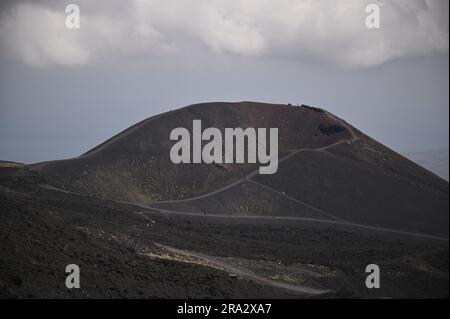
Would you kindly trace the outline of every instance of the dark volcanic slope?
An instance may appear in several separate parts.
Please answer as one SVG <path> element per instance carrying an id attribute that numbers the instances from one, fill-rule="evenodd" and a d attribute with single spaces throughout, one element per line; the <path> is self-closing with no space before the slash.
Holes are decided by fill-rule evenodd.
<path id="1" fill-rule="evenodd" d="M 396 298 L 448 298 L 448 241 L 436 240 L 341 225 L 301 220 L 265 219 L 236 217 L 224 218 L 211 215 L 173 215 L 129 205 L 38 187 L 46 180 L 25 168 L 0 168 L 0 298 L 251 298 L 302 298 L 310 296 L 260 283 L 233 275 L 204 261 L 159 248 L 158 244 L 207 255 L 262 277 L 297 286 L 331 290 L 328 294 L 319 297 Z M 365 266 L 375 262 L 382 270 L 382 289 L 366 289 L 365 284 Z M 81 289 L 67 289 L 65 267 L 71 263 L 79 264 L 81 271 Z M 243 192 L 252 193 L 255 188 Z"/>
<path id="2" fill-rule="evenodd" d="M 349 160 L 331 153 L 322 153 L 310 151 L 299 154 L 281 165 L 279 174 L 273 175 L 257 176 L 256 180 L 271 187 L 285 192 L 290 196 L 316 207 L 345 220 L 362 224 L 432 234 L 438 234 L 442 236 L 448 236 L 448 214 L 444 213 L 448 210 L 448 195 L 444 192 L 425 185 L 417 185 L 404 178 L 383 172 L 364 162 Z"/>
<path id="3" fill-rule="evenodd" d="M 166 210 L 214 214 L 292 216 L 307 218 L 321 218 L 328 216 L 332 219 L 374 226 L 448 237 L 448 183 L 368 137 L 342 120 L 327 112 L 317 108 L 244 102 L 240 103 L 212 103 L 193 105 L 148 119 L 133 126 L 78 158 L 38 164 L 34 166 L 53 185 L 59 188 L 101 198 L 132 202 L 149 203 L 162 200 L 170 200 L 154 206 Z M 199 164 L 172 164 L 169 157 L 170 147 L 174 144 L 169 139 L 170 131 L 176 127 L 191 128 L 193 119 L 201 119 L 203 128 L 214 126 L 222 130 L 227 127 L 279 127 L 279 169 L 275 175 L 254 175 L 257 166 L 238 164 L 215 165 Z M 196 200 L 176 202 L 172 201 L 195 197 L 203 194 Z"/>
<path id="4" fill-rule="evenodd" d="M 171 129 L 178 127 L 191 128 L 193 119 L 201 119 L 203 128 L 216 127 L 222 130 L 226 127 L 267 127 L 279 127 L 280 142 L 279 151 L 309 147 L 319 147 L 330 144 L 340 139 L 349 138 L 349 133 L 344 129 L 340 132 L 329 132 L 323 130 L 339 127 L 337 121 L 319 110 L 303 107 L 254 103 L 208 103 L 190 106 L 147 119 L 126 130 L 78 158 L 44 163 L 35 166 L 55 185 L 62 188 L 103 198 L 130 201 L 149 202 L 162 199 L 179 199 L 207 192 L 225 185 L 244 174 L 247 165 L 214 165 L 192 164 L 175 165 L 169 160 L 170 148 L 175 143 L 169 140 Z"/>
<path id="5" fill-rule="evenodd" d="M 194 105 L 147 119 L 126 130 L 78 158 L 27 165 L 0 162 L 0 297 L 154 298 L 159 297 L 257 298 L 284 297 L 294 298 L 317 296 L 306 292 L 312 290 L 328 291 L 319 297 L 415 298 L 448 297 L 448 183 L 363 134 L 342 120 L 323 110 L 304 106 L 247 103 L 213 103 Z M 279 170 L 273 175 L 258 175 L 257 166 L 239 165 L 171 164 L 169 133 L 175 127 L 191 127 L 193 119 L 201 119 L 204 127 L 278 127 L 280 136 Z M 372 263 L 379 265 L 382 272 L 381 289 L 367 289 L 365 285 L 365 266 Z M 69 290 L 65 286 L 65 266 L 70 263 L 78 264 L 81 270 L 81 288 Z"/>

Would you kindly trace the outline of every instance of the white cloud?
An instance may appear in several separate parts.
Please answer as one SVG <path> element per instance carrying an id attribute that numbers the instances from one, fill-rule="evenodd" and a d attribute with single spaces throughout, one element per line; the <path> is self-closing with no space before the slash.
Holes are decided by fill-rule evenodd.
<path id="1" fill-rule="evenodd" d="M 187 49 L 185 43 L 195 43 L 216 54 L 233 54 L 249 56 L 272 56 L 323 61 L 345 67 L 369 67 L 397 58 L 448 51 L 448 0 L 402 0 L 388 1 L 348 0 L 339 2 L 331 0 L 182 0 L 132 0 L 120 3 L 99 0 L 93 8 L 92 2 L 80 0 L 82 27 L 78 30 L 67 30 L 64 25 L 64 8 L 32 5 L 28 3 L 20 3 L 7 15 L 2 16 L 0 28 L 0 42 L 4 51 L 16 56 L 26 63 L 34 65 L 61 64 L 70 66 L 90 63 L 107 58 L 114 58 L 118 56 L 139 55 L 145 56 L 176 47 L 181 52 Z M 366 29 L 364 22 L 366 17 L 365 6 L 372 1 L 381 5 L 381 29 Z"/>
<path id="2" fill-rule="evenodd" d="M 27 64 L 35 66 L 43 66 L 54 64 L 69 66 L 83 65 L 107 58 L 146 52 L 156 43 L 160 48 L 164 48 L 163 36 L 149 25 L 140 25 L 130 22 L 129 16 L 112 15 L 106 16 L 88 13 L 83 15 L 83 9 L 81 9 L 81 29 L 68 29 L 65 25 L 65 9 L 57 10 L 47 7 L 23 2 L 12 8 L 11 12 L 3 16 L 0 23 L 0 41 L 2 49 L 5 53 L 18 58 Z"/>
<path id="3" fill-rule="evenodd" d="M 77 65 L 86 63 L 89 59 L 90 53 L 88 49 L 83 47 L 80 42 L 80 37 L 75 32 L 68 36 L 64 33 L 65 30 L 60 26 L 61 20 L 64 21 L 64 15 L 54 12 L 50 10 L 21 3 L 13 9 L 12 15 L 5 15 L 1 21 L 0 32 L 0 41 L 2 46 L 2 50 L 6 49 L 11 54 L 24 61 L 25 63 L 37 66 L 51 62 L 69 65 Z"/>

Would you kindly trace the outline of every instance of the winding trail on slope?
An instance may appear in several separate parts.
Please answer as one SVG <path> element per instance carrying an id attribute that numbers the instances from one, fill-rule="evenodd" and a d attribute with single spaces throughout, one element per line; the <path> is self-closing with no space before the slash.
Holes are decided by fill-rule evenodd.
<path id="1" fill-rule="evenodd" d="M 333 220 L 338 220 L 344 222 L 345 222 L 345 220 L 339 217 L 332 214 L 326 212 L 320 209 L 310 205 L 306 203 L 288 195 L 273 188 L 261 183 L 251 179 L 247 181 L 256 185 L 286 198 L 308 208 L 312 210 L 320 215 L 324 216 Z"/>
<path id="2" fill-rule="evenodd" d="M 192 257 L 206 261 L 211 264 L 223 269 L 231 273 L 235 274 L 240 278 L 249 280 L 265 285 L 288 290 L 293 291 L 299 293 L 313 295 L 320 295 L 326 293 L 331 292 L 331 290 L 325 290 L 301 286 L 289 284 L 266 278 L 258 275 L 246 269 L 241 268 L 221 260 L 217 257 L 206 255 L 196 252 L 175 248 L 157 243 L 153 243 L 159 247 L 177 254 Z"/>
<path id="3" fill-rule="evenodd" d="M 169 214 L 173 215 L 206 217 L 209 218 L 219 218 L 242 219 L 269 220 L 273 221 L 274 220 L 299 221 L 317 223 L 347 226 L 351 227 L 371 230 L 379 232 L 383 232 L 401 235 L 412 236 L 412 237 L 444 241 L 449 241 L 449 238 L 425 234 L 418 233 L 399 230 L 373 226 L 349 222 L 343 221 L 320 219 L 302 217 L 280 216 L 257 216 L 235 215 L 211 214 L 177 211 L 155 208 L 140 204 L 125 202 L 120 202 L 118 203 L 126 204 L 142 208 L 151 209 L 153 212 L 145 212 L 145 214 L 151 214 L 160 213 L 165 215 Z"/>
<path id="4" fill-rule="evenodd" d="M 257 216 L 235 215 L 213 214 L 206 214 L 199 212 L 195 212 L 177 211 L 158 208 L 143 204 L 123 201 L 111 201 L 117 203 L 135 207 L 147 210 L 146 212 L 141 212 L 138 214 L 147 214 L 152 215 L 156 214 L 190 216 L 194 217 L 217 218 L 244 219 L 267 220 L 284 220 L 289 221 L 289 220 L 338 225 L 347 226 L 371 230 L 415 237 L 449 242 L 449 238 L 425 234 L 418 233 L 386 228 L 360 224 L 344 221 L 320 219 L 302 217 L 284 216 Z M 41 184 L 39 187 L 52 191 L 60 192 L 77 196 L 87 197 L 87 195 L 64 190 L 48 185 Z M 13 192 L 18 194 L 27 195 L 27 194 L 16 192 L 3 187 L 0 191 L 7 192 Z"/>
<path id="5" fill-rule="evenodd" d="M 207 193 L 197 196 L 185 199 L 158 201 L 151 204 L 162 204 L 179 203 L 192 201 L 205 198 L 227 190 L 233 187 L 243 183 L 255 176 L 259 174 L 259 168 L 257 168 L 251 172 L 243 177 L 229 184 L 222 187 L 211 192 Z M 279 164 L 296 155 L 302 152 L 309 151 L 323 151 L 343 143 L 349 143 L 355 140 L 353 139 L 347 139 L 338 141 L 334 143 L 324 146 L 320 148 L 304 148 L 292 151 L 288 154 L 278 160 L 278 165 Z"/>
<path id="6" fill-rule="evenodd" d="M 248 181 L 280 194 L 280 192 L 265 185 L 249 179 L 258 174 L 259 167 L 246 176 L 234 182 L 212 192 L 187 199 L 163 201 L 155 202 L 151 204 L 143 204 L 134 202 L 116 201 L 115 202 L 145 209 L 150 210 L 152 214 L 157 213 L 186 216 L 200 216 L 212 218 L 252 219 L 267 220 L 293 220 L 318 223 L 341 225 L 364 229 L 374 230 L 380 232 L 384 232 L 421 238 L 445 241 L 449 241 L 449 239 L 444 237 L 392 229 L 361 224 L 349 222 L 332 215 L 308 204 L 291 197 L 286 197 L 310 208 L 319 213 L 327 216 L 332 220 L 297 217 L 281 216 L 251 216 L 237 215 L 205 214 L 201 212 L 191 212 L 171 210 L 152 206 L 152 204 L 176 203 L 193 201 L 199 199 L 206 198 L 229 189 L 235 186 Z M 345 122 L 337 118 L 351 133 L 352 138 L 338 141 L 320 148 L 304 148 L 293 151 L 287 155 L 278 160 L 279 164 L 295 155 L 305 151 L 323 151 L 343 143 L 350 143 L 358 139 L 356 135 Z M 54 187 L 50 185 L 38 185 L 41 187 L 50 190 L 57 191 L 80 196 L 89 196 L 84 194 L 68 191 Z"/>

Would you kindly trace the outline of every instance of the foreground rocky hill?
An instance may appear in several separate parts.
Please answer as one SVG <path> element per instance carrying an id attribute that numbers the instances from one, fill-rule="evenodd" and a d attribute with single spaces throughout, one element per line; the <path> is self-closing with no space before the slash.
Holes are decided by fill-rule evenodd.
<path id="1" fill-rule="evenodd" d="M 193 105 L 144 120 L 77 158 L 28 165 L 5 163 L 0 169 L 0 297 L 154 298 L 189 297 L 265 297 L 309 298 L 314 297 L 448 297 L 448 183 L 367 136 L 341 119 L 324 110 L 312 107 L 243 102 L 239 103 L 209 103 Z M 258 164 L 172 164 L 169 155 L 173 142 L 168 138 L 172 129 L 178 127 L 190 128 L 194 119 L 200 119 L 205 128 L 250 127 L 279 128 L 278 171 L 272 175 L 259 175 Z M 374 263 L 379 265 L 382 273 L 382 289 L 365 288 L 365 266 Z M 64 268 L 71 263 L 79 265 L 82 272 L 80 289 L 66 289 Z"/>

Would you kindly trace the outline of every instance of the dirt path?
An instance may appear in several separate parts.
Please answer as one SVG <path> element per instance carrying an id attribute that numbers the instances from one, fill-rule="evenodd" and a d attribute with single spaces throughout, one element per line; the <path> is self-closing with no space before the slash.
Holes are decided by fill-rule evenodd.
<path id="1" fill-rule="evenodd" d="M 412 236 L 412 237 L 444 241 L 449 241 L 449 238 L 406 231 L 366 225 L 343 221 L 320 219 L 301 217 L 279 216 L 256 216 L 234 215 L 212 214 L 206 214 L 200 213 L 175 211 L 146 206 L 134 203 L 119 202 L 123 204 L 128 204 L 142 208 L 151 209 L 153 214 L 157 213 L 188 216 L 198 216 L 210 218 L 220 218 L 243 219 L 268 220 L 285 220 L 300 221 L 316 223 L 331 224 L 351 227 L 371 230 L 379 232 L 383 232 L 401 235 Z"/>
<path id="2" fill-rule="evenodd" d="M 259 174 L 259 167 L 244 177 L 237 180 L 227 185 L 208 193 L 193 197 L 185 199 L 174 200 L 160 201 L 154 203 L 156 204 L 163 204 L 176 203 L 187 202 L 191 201 L 205 198 L 227 190 L 233 187 L 243 183 L 253 177 Z M 288 154 L 278 160 L 278 164 L 279 164 L 296 155 L 302 152 L 309 151 L 323 151 L 343 143 L 349 142 L 354 140 L 352 139 L 350 140 L 346 139 L 345 140 L 341 140 L 326 146 L 319 148 L 304 148 L 295 150 Z"/>
<path id="3" fill-rule="evenodd" d="M 258 182 L 251 179 L 247 181 L 256 185 L 286 198 L 308 208 L 325 217 L 329 218 L 333 220 L 338 220 L 344 222 L 345 222 L 345 220 L 341 218 L 334 215 L 328 213 L 320 209 L 310 205 L 297 199 L 277 190 L 266 185 Z"/>
<path id="4" fill-rule="evenodd" d="M 213 218 L 228 218 L 255 219 L 278 220 L 294 220 L 320 223 L 341 225 L 390 233 L 415 237 L 444 241 L 449 241 L 449 239 L 444 237 L 399 230 L 373 226 L 354 223 L 339 218 L 289 196 L 285 196 L 290 200 L 293 200 L 312 209 L 317 212 L 332 219 L 331 220 L 298 217 L 280 216 L 253 216 L 231 215 L 210 214 L 169 210 L 152 206 L 151 204 L 143 204 L 131 202 L 119 201 L 115 202 L 151 210 L 152 212 L 177 215 L 194 216 L 201 216 Z M 263 184 L 250 180 L 254 176 L 258 174 L 259 169 L 255 169 L 254 171 L 242 178 L 234 182 L 212 192 L 191 198 L 179 200 L 161 201 L 156 202 L 155 204 L 186 202 L 209 197 L 218 193 L 222 192 L 242 183 L 249 181 L 284 196 L 282 193 Z M 323 147 L 315 149 L 305 148 L 294 151 L 280 159 L 278 163 L 282 162 L 301 152 L 314 150 L 317 151 L 323 151 L 343 143 L 347 143 L 359 139 L 356 135 L 344 121 L 340 120 L 341 123 L 349 129 L 352 135 L 352 139 L 341 140 Z M 80 196 L 88 196 L 86 195 L 72 192 L 59 189 L 49 185 L 39 185 L 43 188 L 50 190 L 57 191 Z"/>
<path id="5" fill-rule="evenodd" d="M 290 220 L 310 222 L 316 223 L 331 224 L 346 226 L 376 231 L 409 236 L 420 238 L 444 241 L 449 241 L 449 238 L 431 235 L 386 228 L 360 224 L 344 221 L 346 220 L 319 219 L 299 217 L 283 216 L 253 216 L 235 215 L 213 214 L 205 214 L 201 212 L 193 212 L 177 211 L 159 208 L 144 204 L 121 201 L 114 201 L 120 204 L 123 204 L 141 208 L 149 211 L 144 213 L 152 214 L 156 213 L 185 216 L 192 216 L 196 217 L 199 216 L 207 218 L 220 218 L 243 219 L 274 220 L 284 220 L 288 221 Z M 49 185 L 41 185 L 39 186 L 45 189 L 80 196 L 88 196 L 86 195 L 72 192 L 59 189 Z M 1 189 L 0 191 L 7 191 Z"/>
<path id="6" fill-rule="evenodd" d="M 324 290 L 301 286 L 289 284 L 266 278 L 258 275 L 246 269 L 234 266 L 213 256 L 206 255 L 196 252 L 185 250 L 175 248 L 155 243 L 155 245 L 159 247 L 177 254 L 192 257 L 206 261 L 211 264 L 216 266 L 236 275 L 241 278 L 253 281 L 257 283 L 274 287 L 288 290 L 303 294 L 314 295 L 318 295 L 326 293 L 332 291 L 328 290 Z"/>

